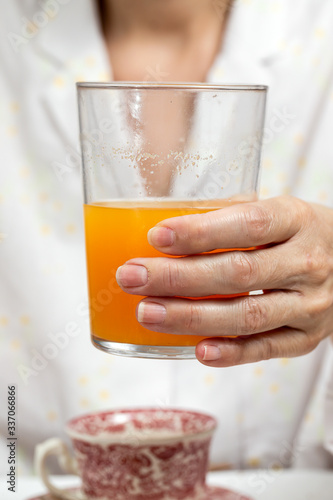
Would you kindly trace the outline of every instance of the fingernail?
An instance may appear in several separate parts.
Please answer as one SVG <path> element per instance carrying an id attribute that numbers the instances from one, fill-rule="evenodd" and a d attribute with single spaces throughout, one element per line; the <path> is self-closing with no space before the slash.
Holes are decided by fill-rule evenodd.
<path id="1" fill-rule="evenodd" d="M 221 351 L 219 347 L 215 345 L 205 345 L 204 347 L 204 351 L 203 360 L 206 361 L 215 361 L 221 358 Z"/>
<path id="2" fill-rule="evenodd" d="M 154 323 L 156 324 L 163 323 L 166 315 L 166 308 L 162 305 L 157 303 L 149 302 L 140 302 L 137 311 L 137 318 L 140 323 Z"/>
<path id="3" fill-rule="evenodd" d="M 129 287 L 135 287 L 142 286 L 146 284 L 148 280 L 148 273 L 146 268 L 141 265 L 128 264 L 119 267 L 116 272 L 116 280 L 120 286 Z"/>
<path id="4" fill-rule="evenodd" d="M 168 247 L 173 245 L 175 238 L 175 234 L 173 230 L 169 228 L 156 226 L 150 229 L 147 235 L 148 241 L 150 245 L 160 247 Z"/>

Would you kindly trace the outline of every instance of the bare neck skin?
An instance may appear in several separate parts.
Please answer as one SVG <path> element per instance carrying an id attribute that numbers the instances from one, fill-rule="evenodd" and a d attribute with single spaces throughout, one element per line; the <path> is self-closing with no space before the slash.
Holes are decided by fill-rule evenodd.
<path id="1" fill-rule="evenodd" d="M 229 0 L 99 0 L 102 24 L 105 40 L 111 63 L 114 80 L 155 82 L 172 81 L 198 82 L 205 81 L 208 72 L 221 45 L 227 17 Z M 152 97 L 150 103 L 141 110 L 141 120 L 145 123 L 146 151 L 159 153 L 166 150 L 179 150 L 179 137 L 186 137 L 187 132 L 185 120 L 186 112 L 180 114 L 179 110 L 192 109 L 192 96 L 174 96 L 172 108 L 170 107 L 167 94 L 163 97 L 159 95 L 155 103 Z M 156 196 L 167 196 L 174 169 L 178 166 L 169 161 L 169 168 L 158 166 L 151 167 L 152 160 L 148 159 L 140 162 L 140 174 L 146 183 L 146 188 Z M 166 119 L 157 126 L 151 118 L 157 106 Z M 150 170 L 154 170 L 154 176 L 149 175 Z"/>
<path id="2" fill-rule="evenodd" d="M 208 72 L 221 45 L 225 28 L 230 0 L 99 0 L 102 24 L 107 48 L 112 62 L 113 76 L 115 80 L 136 81 L 204 81 Z"/>

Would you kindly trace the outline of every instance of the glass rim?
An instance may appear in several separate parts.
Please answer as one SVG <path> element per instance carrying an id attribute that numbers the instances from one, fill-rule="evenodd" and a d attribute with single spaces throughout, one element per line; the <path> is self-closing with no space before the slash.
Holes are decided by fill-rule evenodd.
<path id="1" fill-rule="evenodd" d="M 222 84 L 210 83 L 188 82 L 132 82 L 119 81 L 115 82 L 77 82 L 76 85 L 77 89 L 85 88 L 92 89 L 121 89 L 146 90 L 150 89 L 159 90 L 187 90 L 189 91 L 194 90 L 217 91 L 238 91 L 261 92 L 267 92 L 268 88 L 268 85 L 236 84 Z"/>

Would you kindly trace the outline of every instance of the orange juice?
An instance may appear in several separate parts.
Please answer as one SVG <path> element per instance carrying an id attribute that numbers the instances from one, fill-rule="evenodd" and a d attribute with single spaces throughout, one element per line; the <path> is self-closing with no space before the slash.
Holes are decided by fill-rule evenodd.
<path id="1" fill-rule="evenodd" d="M 128 202 L 123 201 L 99 203 L 84 206 L 89 294 L 91 328 L 92 336 L 96 339 L 108 341 L 141 345 L 162 346 L 194 346 L 200 341 L 202 337 L 188 335 L 184 336 L 153 332 L 141 326 L 136 320 L 135 311 L 137 304 L 144 297 L 130 295 L 122 291 L 116 282 L 115 277 L 116 270 L 128 260 L 135 257 L 155 257 L 163 255 L 148 244 L 147 237 L 148 230 L 164 219 L 189 214 L 197 214 L 228 206 L 233 203 L 226 201 L 214 201 L 209 205 L 215 208 L 209 208 L 207 201 L 203 203 L 201 209 L 199 202 L 193 207 L 193 202 L 157 202 L 153 200 L 141 202 Z"/>

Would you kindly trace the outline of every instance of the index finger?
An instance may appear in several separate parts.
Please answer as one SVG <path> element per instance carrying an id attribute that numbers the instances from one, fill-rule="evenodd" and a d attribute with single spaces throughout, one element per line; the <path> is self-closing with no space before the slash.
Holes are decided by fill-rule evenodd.
<path id="1" fill-rule="evenodd" d="M 186 255 L 207 252 L 219 249 L 245 249 L 285 241 L 289 239 L 299 231 L 306 217 L 307 204 L 299 199 L 286 196 L 256 202 L 236 204 L 228 207 L 201 214 L 186 215 L 165 220 L 159 223 L 148 232 L 148 240 L 151 245 L 164 253 L 174 255 Z"/>

